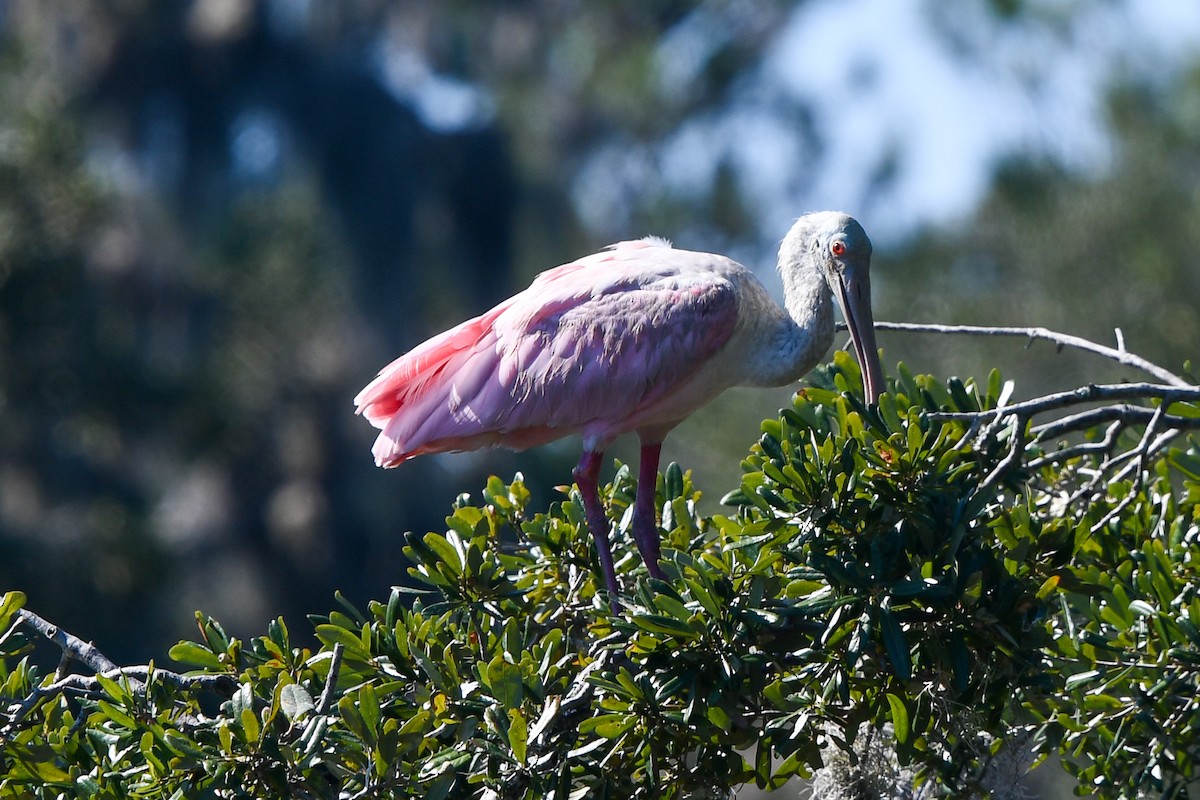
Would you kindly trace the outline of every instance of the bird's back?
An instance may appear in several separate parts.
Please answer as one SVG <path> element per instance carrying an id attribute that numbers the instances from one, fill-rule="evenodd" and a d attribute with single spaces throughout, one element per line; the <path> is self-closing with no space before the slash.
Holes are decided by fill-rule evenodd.
<path id="1" fill-rule="evenodd" d="M 661 239 L 619 243 L 608 250 L 542 273 L 530 287 L 489 311 L 427 341 L 390 364 L 355 400 L 359 411 L 381 431 L 374 450 L 378 464 L 392 466 L 422 453 L 473 449 L 498 445 L 521 449 L 577 432 L 598 443 L 651 424 L 674 424 L 720 389 L 693 386 L 697 376 L 712 371 L 712 362 L 738 327 L 740 285 L 753 277 L 739 265 L 720 256 L 673 249 Z"/>

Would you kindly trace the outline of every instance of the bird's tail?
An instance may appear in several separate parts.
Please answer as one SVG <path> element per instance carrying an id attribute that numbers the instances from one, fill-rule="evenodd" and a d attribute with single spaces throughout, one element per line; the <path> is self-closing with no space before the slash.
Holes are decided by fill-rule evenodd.
<path id="1" fill-rule="evenodd" d="M 471 373 L 471 361 L 492 348 L 493 341 L 492 323 L 497 309 L 489 314 L 469 320 L 425 342 L 386 366 L 355 398 L 356 411 L 381 431 L 373 449 L 378 466 L 392 467 L 420 454 L 453 448 L 438 445 L 438 441 L 461 439 L 466 432 L 454 413 L 455 384 Z"/>

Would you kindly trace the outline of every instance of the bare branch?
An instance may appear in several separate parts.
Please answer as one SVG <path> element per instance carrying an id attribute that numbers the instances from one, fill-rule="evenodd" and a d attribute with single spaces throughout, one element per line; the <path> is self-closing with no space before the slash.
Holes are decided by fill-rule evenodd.
<path id="1" fill-rule="evenodd" d="M 1085 430 L 1103 422 L 1117 421 L 1129 425 L 1148 424 L 1155 419 L 1157 409 L 1125 404 L 1121 404 L 1093 409 L 1066 417 L 1034 428 L 1033 432 L 1036 441 L 1052 440 L 1071 432 Z M 1158 422 L 1177 429 L 1200 429 L 1200 418 L 1183 417 L 1176 415 L 1162 415 Z"/>
<path id="2" fill-rule="evenodd" d="M 114 680 L 124 677 L 139 685 L 145 685 L 152 675 L 155 680 L 170 684 L 178 688 L 209 689 L 227 693 L 237 684 L 237 680 L 230 674 L 206 674 L 190 675 L 144 666 L 116 667 L 98 673 L 107 679 Z M 89 695 L 102 695 L 104 691 L 97 677 L 74 674 L 56 680 L 46 685 L 37 687 L 19 704 L 10 709 L 7 723 L 0 731 L 0 739 L 4 739 L 6 734 L 13 729 L 42 701 L 52 699 L 62 694 Z"/>
<path id="3" fill-rule="evenodd" d="M 887 330 L 949 334 L 1022 337 L 1031 340 L 1041 339 L 1056 343 L 1059 347 L 1067 346 L 1097 354 L 1127 366 L 1136 368 L 1170 385 L 1180 387 L 1195 386 L 1177 375 L 1141 357 L 1127 351 L 1124 347 L 1123 335 L 1118 332 L 1118 348 L 1111 348 L 1080 337 L 1053 331 L 1042 327 L 995 327 L 964 325 L 951 325 L 928 323 L 902 323 L 877 321 L 874 326 L 878 330 Z"/>
<path id="4" fill-rule="evenodd" d="M 24 622 L 37 630 L 60 647 L 64 651 L 96 672 L 105 672 L 118 669 L 118 665 L 98 650 L 95 646 L 76 637 L 27 609 L 19 609 L 17 612 Z"/>
<path id="5" fill-rule="evenodd" d="M 61 654 L 60 660 L 55 673 L 55 679 L 60 680 L 69 674 L 71 663 L 75 660 L 70 650 L 64 649 Z"/>
<path id="6" fill-rule="evenodd" d="M 1127 424 L 1122 420 L 1115 421 L 1107 428 L 1103 440 L 1096 442 L 1087 442 L 1052 452 L 1033 460 L 1028 463 L 1028 468 L 1037 469 L 1048 464 L 1091 454 L 1110 454 L 1115 445 L 1120 432 Z M 1035 441 L 1040 438 L 1035 427 Z"/>
<path id="7" fill-rule="evenodd" d="M 1140 472 L 1140 467 L 1147 454 L 1160 450 L 1181 432 L 1175 431 L 1169 431 L 1161 435 L 1143 450 L 1141 444 L 1135 452 L 1140 456 L 1111 478 L 1115 481 L 1120 481 L 1128 474 L 1130 469 L 1138 467 Z M 1121 512 L 1139 495 L 1135 492 L 1129 492 L 1098 522 L 1092 526 L 1091 533 L 1096 533 L 1116 518 L 1121 516 Z M 1141 441 L 1145 444 L 1145 438 Z"/>
<path id="8" fill-rule="evenodd" d="M 954 420 L 970 421 L 978 417 L 989 419 L 1004 415 L 1015 414 L 1029 416 L 1084 403 L 1128 399 L 1158 399 L 1165 403 L 1180 401 L 1200 401 L 1200 386 L 1179 387 L 1148 383 L 1123 383 L 1119 384 L 1092 384 L 1072 390 L 1053 393 L 999 408 L 975 412 L 926 412 L 931 421 Z"/>
<path id="9" fill-rule="evenodd" d="M 1033 469 L 1087 455 L 1102 456 L 1090 480 L 1067 499 L 1068 505 L 1093 496 L 1106 481 L 1120 480 L 1134 469 L 1143 469 L 1149 456 L 1186 430 L 1200 429 L 1200 418 L 1166 413 L 1174 402 L 1200 403 L 1200 387 L 1126 350 L 1123 332 L 1115 328 L 1116 348 L 1039 327 L 1025 328 L 878 322 L 877 328 L 887 330 L 994 336 L 1020 336 L 1032 340 L 1041 339 L 1104 356 L 1125 365 L 1135 367 L 1157 378 L 1161 383 L 1092 384 L 1068 391 L 1056 392 L 1016 403 L 1008 403 L 1008 388 L 996 408 L 975 412 L 925 412 L 924 417 L 932 422 L 957 421 L 969 424 L 955 448 L 962 448 L 973 442 L 978 449 L 995 440 L 1002 428 L 1012 435 L 1001 458 L 981 481 L 980 490 L 992 486 L 1026 457 L 1028 446 L 1109 423 L 1102 441 L 1081 443 L 1029 459 L 1026 465 Z M 1138 445 L 1114 456 L 1122 432 L 1132 426 L 1146 426 Z M 1100 405 L 1029 428 L 1030 421 L 1039 415 L 1085 404 Z M 1121 504 L 1101 521 L 1101 526 L 1122 512 Z M 1136 405 L 1137 401 L 1159 401 L 1155 407 Z"/>
<path id="10" fill-rule="evenodd" d="M 316 715 L 326 715 L 332 707 L 344 652 L 344 645 L 339 642 L 334 644 L 325 686 L 317 704 Z"/>
<path id="11" fill-rule="evenodd" d="M 994 484 L 1018 462 L 1025 446 L 1025 432 L 1026 422 L 1024 418 L 1019 416 L 1014 416 L 1011 429 L 1012 437 L 1008 452 L 1004 457 L 983 480 L 976 491 L 982 492 Z"/>
<path id="12" fill-rule="evenodd" d="M 1162 402 L 1154 411 L 1153 416 L 1147 424 L 1141 440 L 1135 449 L 1138 454 L 1137 461 L 1137 468 L 1139 491 L 1144 484 L 1147 459 L 1150 451 L 1151 443 L 1157 428 L 1162 422 L 1165 417 L 1164 412 L 1170 404 Z M 1175 425 L 1174 428 L 1178 429 L 1181 426 Z"/>
<path id="13" fill-rule="evenodd" d="M 17 613 L 22 622 L 34 628 L 61 648 L 62 655 L 51 682 L 36 688 L 18 704 L 11 706 L 6 713 L 7 721 L 0 729 L 0 741 L 5 740 L 40 702 L 63 694 L 86 695 L 102 695 L 104 691 L 98 676 L 113 680 L 125 677 L 135 691 L 143 691 L 149 678 L 181 688 L 225 690 L 236 686 L 236 679 L 230 674 L 204 674 L 190 675 L 144 666 L 120 667 L 91 644 L 82 640 L 27 609 L 19 609 Z M 72 661 L 77 661 L 92 669 L 98 675 L 65 674 Z"/>

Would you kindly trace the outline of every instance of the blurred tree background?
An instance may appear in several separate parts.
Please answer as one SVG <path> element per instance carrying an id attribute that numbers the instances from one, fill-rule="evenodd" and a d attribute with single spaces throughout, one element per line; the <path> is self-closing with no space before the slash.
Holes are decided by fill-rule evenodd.
<path id="1" fill-rule="evenodd" d="M 193 626 L 192 611 L 202 607 L 239 636 L 260 631 L 266 619 L 324 610 L 335 587 L 361 605 L 403 577 L 402 532 L 440 528 L 456 493 L 521 469 L 539 504 L 570 476 L 574 443 L 530 452 L 431 457 L 387 474 L 370 463 L 371 428 L 352 414 L 351 398 L 392 356 L 526 285 L 534 274 L 614 240 L 661 233 L 685 248 L 725 251 L 773 278 L 774 249 L 792 216 L 833 206 L 856 214 L 875 237 L 877 319 L 1045 326 L 1105 340 L 1120 326 L 1130 348 L 1173 368 L 1196 356 L 1200 322 L 1200 18 L 1190 5 L 979 0 L 954 5 L 727 0 L 710 3 L 546 0 L 495 3 L 272 0 L 92 1 L 0 3 L 0 588 L 25 590 L 31 607 L 126 663 L 158 658 Z M 1027 390 L 1114 378 L 1113 367 L 1033 346 L 881 334 L 886 359 L 940 374 L 983 375 L 995 363 Z M 711 502 L 736 484 L 737 461 L 791 389 L 731 393 L 684 426 L 665 455 L 694 469 Z"/>

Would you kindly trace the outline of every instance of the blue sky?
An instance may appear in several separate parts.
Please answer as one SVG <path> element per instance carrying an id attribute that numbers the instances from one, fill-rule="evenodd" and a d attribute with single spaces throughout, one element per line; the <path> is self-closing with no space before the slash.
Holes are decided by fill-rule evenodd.
<path id="1" fill-rule="evenodd" d="M 595 153 L 575 188 L 576 207 L 584 221 L 601 235 L 627 235 L 629 185 L 685 194 L 706 187 L 722 159 L 733 164 L 766 239 L 785 231 L 793 218 L 807 209 L 840 208 L 862 217 L 878 242 L 896 241 L 927 224 L 947 224 L 972 213 L 985 194 L 996 162 L 1018 153 L 1048 159 L 1073 170 L 1100 175 L 1111 164 L 1112 150 L 1105 126 L 1105 95 L 1121 79 L 1161 85 L 1200 59 L 1200 3 L 1193 0 L 1129 0 L 1106 2 L 1033 0 L 1016 20 L 1000 22 L 982 0 L 942 3 L 915 0 L 817 0 L 800 4 L 770 44 L 761 64 L 719 112 L 690 122 L 666 140 L 644 148 L 619 143 Z M 727 34 L 721 17 L 734 3 L 701 7 L 664 38 L 659 66 L 666 89 L 690 79 Z M 812 111 L 801 126 L 796 121 L 800 106 Z M 891 169 L 891 181 L 878 180 Z"/>

